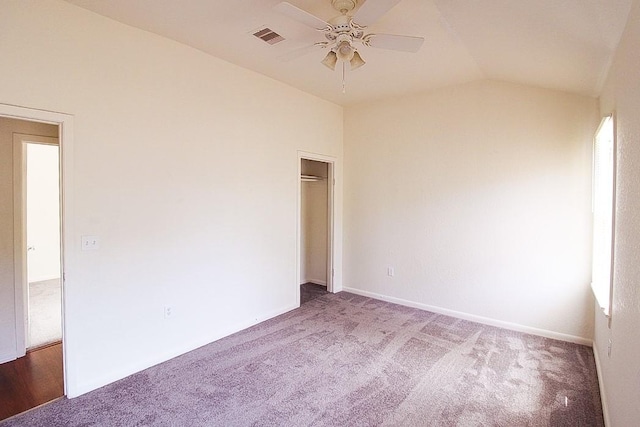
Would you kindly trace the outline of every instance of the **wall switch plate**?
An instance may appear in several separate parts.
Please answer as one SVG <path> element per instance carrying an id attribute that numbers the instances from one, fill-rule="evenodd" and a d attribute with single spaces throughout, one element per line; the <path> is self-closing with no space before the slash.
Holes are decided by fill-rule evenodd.
<path id="1" fill-rule="evenodd" d="M 387 271 L 387 275 L 390 277 L 393 277 L 395 273 L 393 267 L 388 267 Z"/>
<path id="2" fill-rule="evenodd" d="M 100 246 L 100 241 L 98 236 L 90 236 L 86 235 L 88 236 L 82 236 L 81 239 L 81 250 L 85 251 L 90 250 L 98 250 Z"/>

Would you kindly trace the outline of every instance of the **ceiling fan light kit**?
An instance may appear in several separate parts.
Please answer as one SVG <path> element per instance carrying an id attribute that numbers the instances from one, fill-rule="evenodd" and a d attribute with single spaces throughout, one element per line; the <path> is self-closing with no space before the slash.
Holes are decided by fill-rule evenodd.
<path id="1" fill-rule="evenodd" d="M 361 57 L 358 51 L 354 51 L 352 59 L 350 61 L 351 69 L 352 71 L 366 64 L 366 63 Z"/>
<path id="2" fill-rule="evenodd" d="M 353 56 L 354 50 L 351 39 L 349 36 L 343 34 L 338 37 L 337 44 L 335 48 L 336 53 L 338 58 L 342 61 L 347 62 L 351 60 Z"/>
<path id="3" fill-rule="evenodd" d="M 338 55 L 333 51 L 329 51 L 325 57 L 321 62 L 325 66 L 333 71 L 334 70 L 338 60 Z M 366 64 L 367 63 L 363 60 L 358 52 L 354 50 L 352 53 L 352 57 L 349 61 L 350 67 L 352 71 Z"/>
<path id="4" fill-rule="evenodd" d="M 359 43 L 363 46 L 408 52 L 417 52 L 423 43 L 425 38 L 388 34 L 365 33 L 366 28 L 375 22 L 397 4 L 401 0 L 368 0 L 358 8 L 355 14 L 350 14 L 358 5 L 358 0 L 330 0 L 333 8 L 341 14 L 327 21 L 326 21 L 299 8 L 287 2 L 282 2 L 275 6 L 275 10 L 286 15 L 299 22 L 322 32 L 327 40 L 314 43 L 313 47 L 328 48 L 329 52 L 320 63 L 334 71 L 338 60 L 342 62 L 343 68 L 343 92 L 344 90 L 344 65 L 348 62 L 352 71 L 366 64 L 354 44 Z M 311 50 L 303 48 L 299 51 L 304 54 Z M 294 59 L 288 55 L 287 59 Z"/>
<path id="5" fill-rule="evenodd" d="M 324 65 L 333 71 L 335 68 L 337 61 L 337 54 L 333 51 L 329 51 L 326 56 L 321 62 Z"/>

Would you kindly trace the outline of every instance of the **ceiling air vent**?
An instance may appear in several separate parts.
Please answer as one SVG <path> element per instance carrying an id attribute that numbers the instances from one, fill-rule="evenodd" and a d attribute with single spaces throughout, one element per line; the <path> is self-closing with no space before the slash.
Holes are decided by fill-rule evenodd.
<path id="1" fill-rule="evenodd" d="M 253 33 L 253 35 L 267 43 L 272 45 L 284 40 L 284 38 L 272 30 L 268 28 L 264 28 Z"/>

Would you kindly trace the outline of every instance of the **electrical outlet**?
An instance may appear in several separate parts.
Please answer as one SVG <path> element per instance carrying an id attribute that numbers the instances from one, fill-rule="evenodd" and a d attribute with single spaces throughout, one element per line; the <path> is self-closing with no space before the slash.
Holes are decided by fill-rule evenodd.
<path id="1" fill-rule="evenodd" d="M 164 309 L 164 318 L 168 320 L 169 319 L 173 316 L 173 307 L 171 306 L 165 306 Z"/>
<path id="2" fill-rule="evenodd" d="M 387 275 L 390 277 L 393 277 L 395 273 L 393 267 L 388 267 L 387 271 Z"/>

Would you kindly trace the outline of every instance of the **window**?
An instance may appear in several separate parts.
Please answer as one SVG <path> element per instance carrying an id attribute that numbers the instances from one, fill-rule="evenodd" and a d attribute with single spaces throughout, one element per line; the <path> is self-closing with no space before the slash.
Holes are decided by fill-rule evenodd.
<path id="1" fill-rule="evenodd" d="M 614 121 L 612 116 L 607 116 L 602 120 L 595 137 L 593 155 L 593 249 L 592 272 L 592 288 L 598 303 L 606 315 L 610 317 L 613 272 L 612 268 L 613 260 L 615 189 L 615 164 Z"/>

